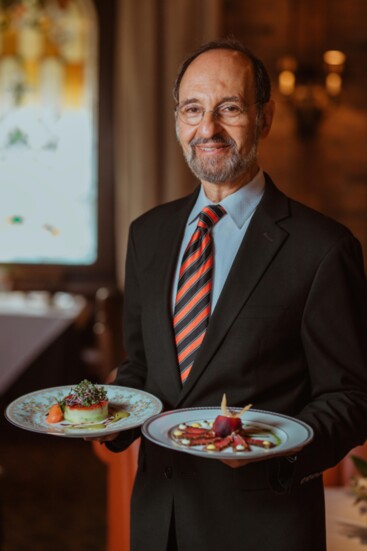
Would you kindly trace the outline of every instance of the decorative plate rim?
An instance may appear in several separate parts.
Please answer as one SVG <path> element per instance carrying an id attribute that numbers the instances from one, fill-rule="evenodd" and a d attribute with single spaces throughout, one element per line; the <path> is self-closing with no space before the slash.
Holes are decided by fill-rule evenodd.
<path id="1" fill-rule="evenodd" d="M 248 459 L 252 461 L 256 461 L 266 458 L 270 458 L 287 453 L 291 454 L 295 449 L 300 450 L 311 442 L 314 437 L 314 431 L 308 424 L 301 420 L 281 413 L 277 413 L 259 409 L 252 408 L 244 414 L 247 418 L 256 415 L 262 415 L 283 421 L 283 423 L 290 424 L 305 431 L 305 435 L 297 444 L 292 444 L 283 442 L 278 446 L 266 450 L 264 449 L 252 451 L 238 451 L 234 452 L 227 450 L 219 452 L 205 450 L 192 447 L 187 447 L 181 446 L 168 437 L 168 432 L 178 424 L 185 422 L 185 414 L 205 412 L 212 412 L 217 415 L 221 413 L 221 408 L 213 406 L 204 407 L 188 408 L 166 411 L 154 415 L 145 421 L 142 426 L 142 433 L 147 439 L 156 444 L 175 451 L 179 451 L 204 458 L 221 459 Z M 158 435 L 151 435 L 152 425 L 162 423 L 164 419 L 174 418 L 172 417 L 178 417 L 170 426 L 160 429 L 165 433 Z M 273 430 L 282 432 L 289 436 L 284 426 L 278 427 L 272 426 L 270 422 L 259 419 L 257 424 L 266 426 Z M 229 409 L 234 412 L 239 412 L 242 408 L 230 407 Z M 199 421 L 205 419 L 198 417 L 198 419 L 189 419 L 189 421 Z M 248 419 L 255 424 L 257 419 Z"/>
<path id="2" fill-rule="evenodd" d="M 118 385 L 96 384 L 97 387 L 102 387 L 116 396 L 110 396 L 109 401 L 113 404 L 119 403 L 116 397 L 117 393 L 135 394 L 137 398 L 148 399 L 150 402 L 149 406 L 154 410 L 145 416 L 144 413 L 134 420 L 134 412 L 130 412 L 130 416 L 115 422 L 105 428 L 96 430 L 68 429 L 69 424 L 60 429 L 60 423 L 51 424 L 33 423 L 30 421 L 23 421 L 19 418 L 21 414 L 15 410 L 33 399 L 41 398 L 39 404 L 41 407 L 40 414 L 46 414 L 49 404 L 42 411 L 41 399 L 52 399 L 53 395 L 66 393 L 70 391 L 76 384 L 58 386 L 41 389 L 20 396 L 7 405 L 4 412 L 4 416 L 12 425 L 25 430 L 41 434 L 73 438 L 96 437 L 132 429 L 140 426 L 150 417 L 157 414 L 162 411 L 163 405 L 160 399 L 147 391 Z M 129 422 L 125 421 L 131 417 Z M 32 415 L 37 414 L 33 411 Z"/>

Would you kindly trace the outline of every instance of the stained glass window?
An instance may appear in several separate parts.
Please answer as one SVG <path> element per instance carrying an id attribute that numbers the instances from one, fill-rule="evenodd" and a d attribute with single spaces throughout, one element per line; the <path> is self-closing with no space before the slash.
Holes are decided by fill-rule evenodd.
<path id="1" fill-rule="evenodd" d="M 0 0 L 0 263 L 90 265 L 97 259 L 97 109 L 98 98 L 97 81 L 97 22 L 92 0 Z"/>

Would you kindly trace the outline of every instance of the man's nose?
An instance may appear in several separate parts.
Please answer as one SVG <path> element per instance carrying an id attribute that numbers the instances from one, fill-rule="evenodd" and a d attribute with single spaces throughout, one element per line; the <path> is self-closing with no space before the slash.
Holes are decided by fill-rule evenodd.
<path id="1" fill-rule="evenodd" d="M 198 126 L 197 130 L 197 134 L 204 137 L 210 137 L 218 133 L 218 130 L 222 128 L 214 111 L 209 110 L 204 112 L 203 116 Z"/>

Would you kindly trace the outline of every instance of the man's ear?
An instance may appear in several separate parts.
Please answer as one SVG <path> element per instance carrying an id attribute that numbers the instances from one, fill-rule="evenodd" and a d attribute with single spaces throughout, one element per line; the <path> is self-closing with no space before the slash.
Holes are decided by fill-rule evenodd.
<path id="1" fill-rule="evenodd" d="M 262 123 L 262 127 L 260 133 L 260 138 L 266 138 L 269 133 L 271 128 L 275 110 L 275 102 L 272 100 L 271 100 L 263 105 Z"/>

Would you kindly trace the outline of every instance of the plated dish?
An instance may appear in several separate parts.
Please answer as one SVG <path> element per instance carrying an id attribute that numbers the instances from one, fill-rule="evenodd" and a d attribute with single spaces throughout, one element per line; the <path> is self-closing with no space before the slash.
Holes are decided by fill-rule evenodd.
<path id="1" fill-rule="evenodd" d="M 191 408 L 160 413 L 146 420 L 142 427 L 142 434 L 151 441 L 164 447 L 205 458 L 226 459 L 240 459 L 259 460 L 285 454 L 289 454 L 306 446 L 313 439 L 313 430 L 306 423 L 284 415 L 253 409 L 249 410 L 243 415 L 242 422 L 243 429 L 250 440 L 249 446 L 244 449 L 235 447 L 231 444 L 220 450 L 209 447 L 206 442 L 198 445 L 188 437 L 183 439 L 176 432 L 185 431 L 185 427 L 211 430 L 215 420 L 222 413 L 220 408 L 211 407 L 209 408 Z M 231 411 L 237 411 L 235 407 Z"/>
<path id="2" fill-rule="evenodd" d="M 106 390 L 108 397 L 109 416 L 105 421 L 93 423 L 71 423 L 65 420 L 52 424 L 47 423 L 46 418 L 52 405 L 64 399 L 70 392 L 70 386 L 63 386 L 39 390 L 25 395 L 18 398 L 8 405 L 5 411 L 5 416 L 9 422 L 20 428 L 30 431 L 51 435 L 66 437 L 75 437 L 79 438 L 104 436 L 110 433 L 122 431 L 141 426 L 149 417 L 159 414 L 162 410 L 162 402 L 150 393 L 132 388 L 109 385 L 97 385 L 102 387 Z"/>

